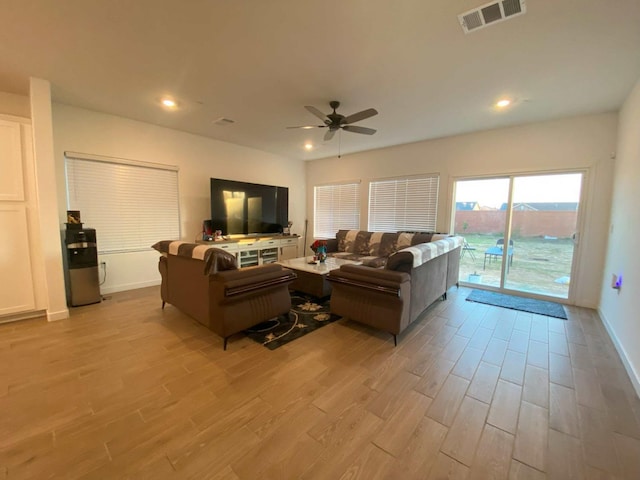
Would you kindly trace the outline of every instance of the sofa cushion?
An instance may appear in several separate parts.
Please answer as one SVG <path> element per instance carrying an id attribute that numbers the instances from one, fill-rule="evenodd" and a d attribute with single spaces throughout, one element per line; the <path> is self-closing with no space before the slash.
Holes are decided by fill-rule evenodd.
<path id="1" fill-rule="evenodd" d="M 387 257 L 398 250 L 397 246 L 398 234 L 396 233 L 383 233 L 381 237 L 380 242 L 378 249 L 377 255 Z"/>
<path id="2" fill-rule="evenodd" d="M 360 258 L 360 261 L 362 261 L 362 265 L 375 268 L 381 268 L 385 266 L 388 260 L 388 257 L 383 257 L 368 256 Z"/>
<path id="3" fill-rule="evenodd" d="M 367 255 L 362 255 L 353 253 L 343 252 L 333 252 L 328 254 L 328 256 L 335 258 L 360 262 L 363 265 L 375 268 L 379 268 L 384 267 L 387 261 L 388 257 L 373 256 Z"/>
<path id="4" fill-rule="evenodd" d="M 397 250 L 401 250 L 405 248 L 409 247 L 412 245 L 412 241 L 415 234 L 413 233 L 400 233 L 398 234 L 397 245 Z"/>
<path id="5" fill-rule="evenodd" d="M 336 236 L 338 243 L 338 252 L 342 252 L 355 253 L 354 248 L 357 235 L 359 232 L 359 230 L 339 230 Z"/>
<path id="6" fill-rule="evenodd" d="M 370 249 L 370 241 L 372 236 L 372 232 L 364 231 L 359 231 L 356 236 L 353 247 L 353 253 L 361 255 L 369 255 Z"/>

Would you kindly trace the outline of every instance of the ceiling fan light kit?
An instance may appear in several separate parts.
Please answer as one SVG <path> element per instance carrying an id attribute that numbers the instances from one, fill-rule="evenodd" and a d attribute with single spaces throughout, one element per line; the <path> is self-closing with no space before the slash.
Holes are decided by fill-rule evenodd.
<path id="1" fill-rule="evenodd" d="M 305 106 L 306 110 L 324 122 L 324 125 L 314 125 L 287 127 L 292 129 L 299 128 L 303 129 L 318 128 L 328 128 L 323 139 L 326 141 L 331 140 L 338 130 L 343 130 L 354 133 L 370 135 L 376 133 L 376 130 L 371 128 L 352 125 L 351 124 L 369 118 L 378 114 L 377 110 L 370 108 L 353 114 L 348 116 L 345 116 L 336 112 L 340 105 L 340 102 L 334 100 L 329 103 L 334 112 L 325 114 L 315 107 L 311 106 Z"/>

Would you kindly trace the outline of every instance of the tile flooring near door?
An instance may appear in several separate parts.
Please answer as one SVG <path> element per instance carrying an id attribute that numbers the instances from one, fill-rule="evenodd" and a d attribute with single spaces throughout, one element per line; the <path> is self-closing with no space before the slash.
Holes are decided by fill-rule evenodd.
<path id="1" fill-rule="evenodd" d="M 39 319 L 0 325 L 0 479 L 28 478 L 119 479 L 125 478 L 270 479 L 441 479 L 640 479 L 640 402 L 595 311 L 570 307 L 568 322 L 464 301 L 469 289 L 450 290 L 447 301 L 440 301 L 401 337 L 395 349 L 391 336 L 343 319 L 271 352 L 242 335 L 233 337 L 225 353 L 221 339 L 169 305 L 162 311 L 158 287 L 116 294 L 100 304 L 73 309 L 70 319 L 51 323 Z"/>

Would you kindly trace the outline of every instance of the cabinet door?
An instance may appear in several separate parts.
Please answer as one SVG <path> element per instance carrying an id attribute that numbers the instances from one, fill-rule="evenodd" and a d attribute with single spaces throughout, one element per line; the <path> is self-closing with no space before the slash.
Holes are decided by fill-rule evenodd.
<path id="1" fill-rule="evenodd" d="M 237 244 L 223 243 L 225 244 L 218 244 L 214 247 L 219 248 L 228 252 L 236 257 L 236 260 L 238 260 L 238 248 Z"/>
<path id="2" fill-rule="evenodd" d="M 278 247 L 272 248 L 265 248 L 260 250 L 260 264 L 265 264 L 274 263 L 278 261 Z"/>
<path id="3" fill-rule="evenodd" d="M 280 253 L 279 260 L 287 260 L 299 257 L 298 256 L 298 237 L 291 237 L 293 238 L 282 239 L 280 242 Z"/>
<path id="4" fill-rule="evenodd" d="M 3 252 L 8 253 L 0 256 L 0 315 L 26 311 L 35 309 L 35 305 L 32 274 L 28 233 L 26 208 L 22 205 L 0 205 L 0 244 Z"/>
<path id="5" fill-rule="evenodd" d="M 259 250 L 244 250 L 239 252 L 239 267 L 242 268 L 250 266 L 255 266 L 259 264 Z"/>
<path id="6" fill-rule="evenodd" d="M 24 201 L 24 182 L 22 161 L 23 163 L 21 140 L 20 124 L 19 123 L 0 120 L 0 170 L 2 173 L 0 176 L 0 201 Z"/>
<path id="7" fill-rule="evenodd" d="M 281 247 L 280 252 L 280 256 L 279 260 L 288 260 L 290 259 L 297 258 L 297 246 L 284 246 L 286 247 Z"/>

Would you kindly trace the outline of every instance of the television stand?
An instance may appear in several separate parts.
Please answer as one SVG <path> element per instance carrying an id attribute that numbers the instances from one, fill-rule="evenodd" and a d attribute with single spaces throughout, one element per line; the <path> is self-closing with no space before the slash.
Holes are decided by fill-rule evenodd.
<path id="1" fill-rule="evenodd" d="M 239 267 L 241 268 L 277 262 L 298 257 L 299 235 L 263 234 L 252 235 L 240 236 L 226 240 L 211 241 L 199 240 L 195 242 L 199 244 L 214 246 L 229 252 L 235 255 Z"/>

